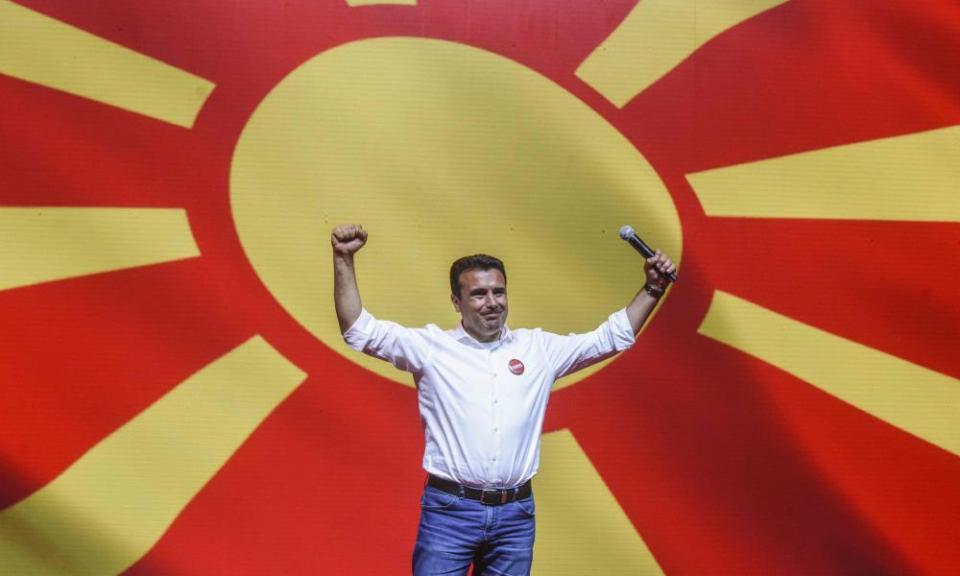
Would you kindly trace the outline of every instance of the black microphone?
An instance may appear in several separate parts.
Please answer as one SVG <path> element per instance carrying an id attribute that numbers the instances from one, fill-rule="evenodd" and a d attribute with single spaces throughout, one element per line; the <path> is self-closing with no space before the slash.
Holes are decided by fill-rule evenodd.
<path id="1" fill-rule="evenodd" d="M 620 238 L 627 242 L 635 249 L 646 258 L 654 257 L 655 253 L 641 238 L 639 238 L 632 227 L 628 225 L 625 225 L 620 228 L 619 233 Z M 667 276 L 671 282 L 676 282 L 677 278 L 676 273 L 671 273 Z"/>

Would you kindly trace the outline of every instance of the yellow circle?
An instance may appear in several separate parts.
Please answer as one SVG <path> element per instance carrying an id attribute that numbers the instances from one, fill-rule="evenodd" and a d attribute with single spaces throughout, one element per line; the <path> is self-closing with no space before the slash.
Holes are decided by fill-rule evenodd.
<path id="1" fill-rule="evenodd" d="M 480 49 L 456 43 L 419 38 L 377 38 L 353 42 L 320 54 L 294 70 L 262 101 L 243 130 L 234 154 L 231 175 L 231 206 L 243 249 L 270 292 L 302 325 L 333 350 L 383 376 L 411 386 L 411 378 L 387 364 L 352 351 L 342 342 L 334 310 L 329 229 L 340 223 L 363 223 L 371 237 L 356 259 L 363 305 L 375 316 L 415 327 L 430 323 L 452 328 L 459 321 L 449 301 L 448 269 L 454 258 L 483 251 L 501 257 L 507 264 L 511 327 L 540 327 L 558 333 L 590 331 L 630 300 L 643 282 L 642 259 L 618 238 L 617 229 L 626 222 L 679 263 L 682 243 L 680 223 L 673 201 L 656 173 L 626 138 L 584 103 L 547 78 L 515 62 Z M 562 383 L 569 384 L 592 372 L 583 371 Z"/>

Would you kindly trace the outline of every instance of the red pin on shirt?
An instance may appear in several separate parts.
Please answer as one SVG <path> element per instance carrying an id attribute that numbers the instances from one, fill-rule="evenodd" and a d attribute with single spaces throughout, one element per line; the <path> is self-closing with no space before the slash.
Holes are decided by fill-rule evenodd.
<path id="1" fill-rule="evenodd" d="M 511 372 L 516 375 L 520 375 L 524 373 L 525 368 L 524 364 L 518 359 L 511 359 L 508 364 L 508 367 Z"/>

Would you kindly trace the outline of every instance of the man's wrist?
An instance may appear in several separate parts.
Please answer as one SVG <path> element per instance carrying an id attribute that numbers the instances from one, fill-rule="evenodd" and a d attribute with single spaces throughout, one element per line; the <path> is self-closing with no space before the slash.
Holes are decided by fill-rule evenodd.
<path id="1" fill-rule="evenodd" d="M 663 296 L 666 290 L 666 286 L 659 286 L 652 284 L 648 281 L 643 287 L 643 291 L 653 297 L 658 299 Z"/>

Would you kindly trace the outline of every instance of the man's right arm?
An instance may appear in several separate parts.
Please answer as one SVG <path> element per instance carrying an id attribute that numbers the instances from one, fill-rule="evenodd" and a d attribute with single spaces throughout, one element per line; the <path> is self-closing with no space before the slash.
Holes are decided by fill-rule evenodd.
<path id="1" fill-rule="evenodd" d="M 391 363 L 399 369 L 415 373 L 421 371 L 431 349 L 429 332 L 421 329 L 409 329 L 393 322 L 378 320 L 363 310 L 355 273 L 354 256 L 363 246 L 367 239 L 367 232 L 359 225 L 343 225 L 334 229 L 331 234 L 334 263 L 334 294 L 336 311 L 341 332 L 348 345 L 357 350 Z"/>
<path id="2" fill-rule="evenodd" d="M 343 225 L 334 228 L 331 234 L 331 243 L 333 251 L 334 269 L 334 292 L 335 306 L 341 333 L 345 333 L 359 318 L 362 310 L 362 304 L 356 278 L 354 263 L 354 254 L 361 249 L 367 240 L 367 233 L 361 225 Z"/>

